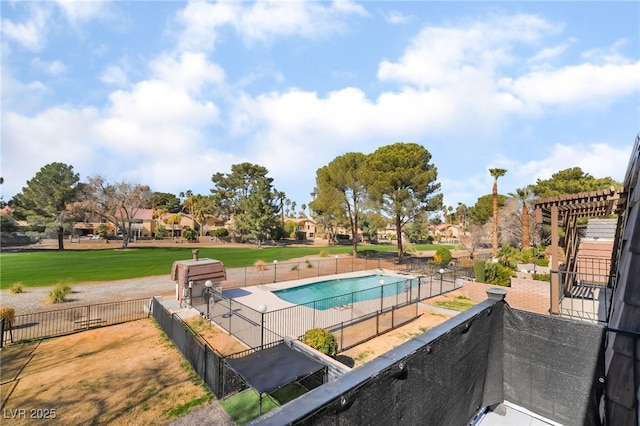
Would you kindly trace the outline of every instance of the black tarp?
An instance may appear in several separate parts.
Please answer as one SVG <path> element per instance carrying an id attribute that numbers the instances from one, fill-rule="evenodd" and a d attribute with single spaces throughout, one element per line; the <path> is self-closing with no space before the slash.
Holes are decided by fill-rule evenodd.
<path id="1" fill-rule="evenodd" d="M 565 425 L 600 425 L 598 406 L 603 389 L 601 380 L 604 376 L 602 352 L 603 348 L 604 328 L 600 325 L 532 313 L 508 308 L 504 316 L 504 384 L 505 400 L 525 408 L 540 415 Z"/>
<path id="2" fill-rule="evenodd" d="M 290 348 L 283 342 L 275 346 L 261 350 L 242 358 L 226 360 L 228 366 L 241 376 L 244 381 L 260 393 L 268 393 L 288 384 L 295 382 L 325 368 L 325 366 L 301 353 Z"/>

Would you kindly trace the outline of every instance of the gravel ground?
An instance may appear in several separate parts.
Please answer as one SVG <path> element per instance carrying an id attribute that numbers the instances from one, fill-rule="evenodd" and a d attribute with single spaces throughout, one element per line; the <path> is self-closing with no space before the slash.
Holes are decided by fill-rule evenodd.
<path id="1" fill-rule="evenodd" d="M 125 300 L 156 296 L 166 297 L 175 295 L 175 283 L 170 279 L 170 275 L 148 277 L 105 282 L 100 282 L 77 284 L 71 284 L 72 292 L 67 298 L 67 303 L 53 305 L 47 302 L 47 296 L 53 287 L 25 287 L 23 293 L 13 294 L 7 290 L 1 290 L 1 306 L 14 308 L 16 315 L 78 306 L 105 302 Z"/>

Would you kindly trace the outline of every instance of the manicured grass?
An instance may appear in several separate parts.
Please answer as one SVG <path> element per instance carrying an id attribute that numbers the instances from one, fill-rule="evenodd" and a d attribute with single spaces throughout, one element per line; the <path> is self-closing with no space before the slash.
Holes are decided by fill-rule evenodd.
<path id="1" fill-rule="evenodd" d="M 434 303 L 435 306 L 446 309 L 457 311 L 464 311 L 475 305 L 472 300 L 464 296 L 457 296 L 452 300 L 442 301 L 438 301 Z"/>
<path id="2" fill-rule="evenodd" d="M 262 409 L 260 410 L 260 398 L 256 390 L 249 388 L 225 400 L 220 401 L 221 405 L 225 410 L 238 425 L 243 425 L 260 416 L 260 411 L 263 414 L 277 407 L 278 403 L 267 394 L 263 395 L 262 402 Z"/>
<path id="3" fill-rule="evenodd" d="M 136 247 L 124 251 L 117 249 L 46 251 L 28 251 L 16 253 L 0 253 L 0 289 L 8 289 L 18 281 L 25 287 L 48 286 L 61 282 L 69 284 L 93 281 L 108 281 L 158 275 L 169 274 L 174 261 L 192 259 L 192 248 Z M 312 255 L 317 255 L 322 251 L 330 255 L 351 253 L 351 246 L 342 245 L 323 247 L 271 247 L 259 249 L 251 246 L 237 248 L 232 247 L 199 248 L 199 257 L 221 260 L 229 268 L 252 266 L 258 259 L 270 264 L 274 260 L 282 261 Z M 395 245 L 367 245 L 359 249 L 359 256 L 372 256 L 380 252 L 393 252 L 397 249 Z M 418 250 L 435 250 L 435 246 L 417 246 Z"/>

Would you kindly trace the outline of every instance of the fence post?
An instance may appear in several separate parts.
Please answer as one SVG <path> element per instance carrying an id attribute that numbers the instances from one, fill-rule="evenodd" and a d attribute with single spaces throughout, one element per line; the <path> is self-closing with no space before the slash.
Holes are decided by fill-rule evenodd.
<path id="1" fill-rule="evenodd" d="M 90 328 L 91 320 L 91 305 L 87 305 L 87 309 L 86 318 L 87 318 L 86 325 L 86 329 L 88 329 Z"/>

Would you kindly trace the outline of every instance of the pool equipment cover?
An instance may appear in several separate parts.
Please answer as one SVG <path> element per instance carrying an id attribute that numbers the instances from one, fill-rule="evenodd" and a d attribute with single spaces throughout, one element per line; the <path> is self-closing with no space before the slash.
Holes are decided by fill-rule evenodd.
<path id="1" fill-rule="evenodd" d="M 281 387 L 304 378 L 325 368 L 324 365 L 289 347 L 284 342 L 275 346 L 261 350 L 242 358 L 232 359 L 227 359 L 227 365 L 240 376 L 249 385 L 262 394 L 271 392 Z"/>

